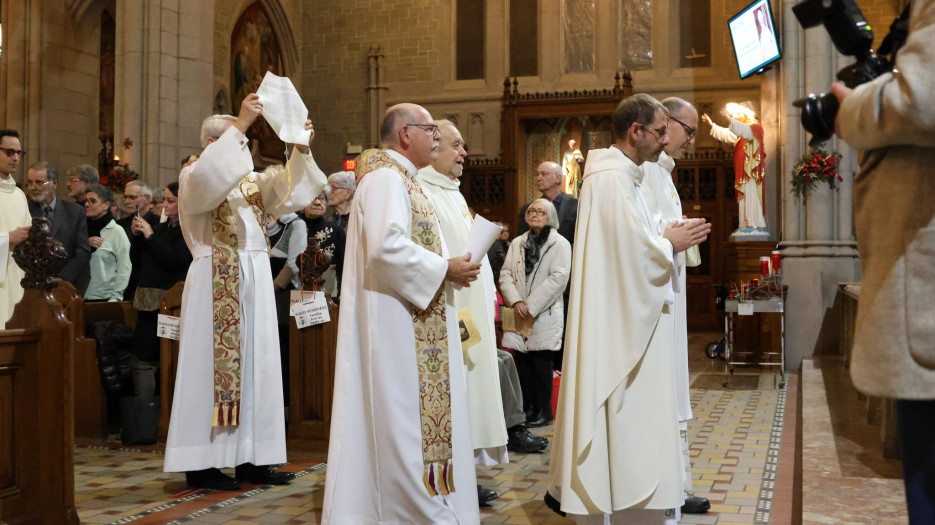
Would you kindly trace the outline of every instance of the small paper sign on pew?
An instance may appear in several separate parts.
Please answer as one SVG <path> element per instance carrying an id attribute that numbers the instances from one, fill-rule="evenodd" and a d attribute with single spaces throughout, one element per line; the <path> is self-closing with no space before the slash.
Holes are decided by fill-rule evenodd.
<path id="1" fill-rule="evenodd" d="M 290 301 L 290 315 L 295 318 L 297 328 L 301 329 L 307 327 L 330 322 L 330 316 L 328 307 L 324 292 L 319 291 L 315 292 L 295 290 L 291 292 Z"/>
<path id="2" fill-rule="evenodd" d="M 180 317 L 174 316 L 159 314 L 157 322 L 157 337 L 175 340 L 179 340 L 180 326 Z"/>

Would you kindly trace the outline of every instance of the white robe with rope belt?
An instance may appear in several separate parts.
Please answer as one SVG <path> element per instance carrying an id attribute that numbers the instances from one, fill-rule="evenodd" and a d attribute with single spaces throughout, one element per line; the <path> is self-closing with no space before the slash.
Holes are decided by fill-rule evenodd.
<path id="1" fill-rule="evenodd" d="M 579 203 L 565 344 L 565 354 L 550 468 L 551 493 L 559 500 L 563 511 L 575 515 L 609 514 L 626 509 L 671 509 L 682 505 L 680 450 L 672 359 L 673 318 L 668 304 L 673 263 L 673 245 L 656 233 L 640 189 L 643 172 L 619 150 L 613 147 L 589 151 Z"/>
<path id="2" fill-rule="evenodd" d="M 187 275 L 182 300 L 179 360 L 163 470 L 173 472 L 230 467 L 249 462 L 260 466 L 286 462 L 285 424 L 276 312 L 267 242 L 262 228 L 239 188 L 240 181 L 252 173 L 253 164 L 245 136 L 232 126 L 215 142 L 209 145 L 193 165 L 182 170 L 179 181 L 179 213 L 182 232 L 194 258 Z M 214 382 L 212 276 L 212 215 L 224 199 L 228 199 L 237 221 L 239 265 L 241 366 L 241 417 L 239 426 L 211 427 L 214 403 Z M 295 151 L 288 162 L 292 185 L 286 172 L 273 177 L 263 173 L 254 173 L 267 213 L 285 214 L 300 208 L 317 196 L 327 182 L 311 155 Z"/>

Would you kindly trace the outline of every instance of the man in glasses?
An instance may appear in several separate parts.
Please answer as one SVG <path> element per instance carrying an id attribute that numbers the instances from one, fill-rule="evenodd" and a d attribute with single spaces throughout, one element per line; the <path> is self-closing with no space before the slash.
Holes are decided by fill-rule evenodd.
<path id="1" fill-rule="evenodd" d="M 24 155 L 18 133 L 14 130 L 2 129 L 0 133 L 0 326 L 4 326 L 11 316 L 15 305 L 22 298 L 23 292 L 20 281 L 25 274 L 14 261 L 12 255 L 12 249 L 26 238 L 31 221 L 25 194 L 17 187 L 13 176 Z"/>
<path id="2" fill-rule="evenodd" d="M 43 161 L 31 165 L 27 172 L 26 190 L 29 198 L 29 211 L 33 217 L 45 217 L 49 220 L 52 237 L 62 243 L 67 252 L 67 259 L 57 275 L 77 287 L 79 279 L 88 267 L 91 256 L 91 248 L 87 231 L 86 211 L 82 206 L 58 199 L 56 195 L 59 177 L 57 170 L 48 162 Z"/>
<path id="3" fill-rule="evenodd" d="M 675 269 L 675 254 L 705 239 L 711 225 L 693 224 L 670 224 L 659 234 L 639 187 L 643 179 L 642 163 L 656 161 L 669 143 L 666 107 L 650 96 L 640 93 L 621 101 L 613 116 L 615 142 L 610 148 L 589 150 L 579 202 L 578 245 L 573 254 L 571 295 L 565 338 L 565 357 L 550 467 L 551 482 L 545 501 L 555 512 L 572 514 L 578 523 L 675 523 L 684 500 L 672 348 L 675 329 L 673 311 L 674 294 L 671 277 Z"/>
<path id="4" fill-rule="evenodd" d="M 100 177 L 95 167 L 86 164 L 72 167 L 66 173 L 67 179 L 66 186 L 70 197 L 74 199 L 77 204 L 84 206 L 86 198 L 85 195 L 89 184 L 100 182 Z"/>
<path id="5" fill-rule="evenodd" d="M 667 134 L 669 141 L 657 162 L 646 162 L 641 166 L 644 174 L 641 190 L 646 200 L 658 234 L 662 235 L 667 225 L 674 221 L 681 221 L 683 216 L 681 203 L 672 175 L 676 160 L 683 158 L 694 143 L 698 121 L 698 113 L 692 104 L 680 98 L 672 97 L 661 101 L 668 111 Z M 692 495 L 692 482 L 687 433 L 687 422 L 692 418 L 689 385 L 687 322 L 687 312 L 685 291 L 686 281 L 685 266 L 697 266 L 700 262 L 697 244 L 684 251 L 676 254 L 676 272 L 672 277 L 672 284 L 675 294 L 673 313 L 674 317 L 673 362 L 675 376 L 676 398 L 681 444 L 681 453 L 683 472 L 682 480 L 685 502 L 681 508 L 683 513 L 705 513 L 711 506 L 707 499 Z"/>
<path id="6" fill-rule="evenodd" d="M 393 523 L 480 523 L 466 391 L 465 366 L 454 302 L 454 286 L 469 287 L 477 279 L 481 264 L 470 262 L 470 254 L 449 254 L 433 204 L 415 174 L 438 159 L 440 134 L 427 109 L 414 104 L 397 104 L 387 110 L 380 124 L 381 149 L 366 150 L 357 160 L 357 191 L 351 206 L 346 245 L 337 343 L 333 406 L 322 524 Z"/>

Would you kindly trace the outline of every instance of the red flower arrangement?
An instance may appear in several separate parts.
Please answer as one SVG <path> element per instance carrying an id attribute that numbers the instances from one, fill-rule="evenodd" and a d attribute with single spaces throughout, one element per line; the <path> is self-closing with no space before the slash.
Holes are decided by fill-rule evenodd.
<path id="1" fill-rule="evenodd" d="M 797 162 L 792 171 L 792 192 L 798 198 L 805 198 L 816 182 L 826 182 L 833 190 L 838 190 L 838 182 L 844 182 L 837 169 L 839 163 L 842 156 L 837 152 L 828 153 L 820 149 L 805 153 Z"/>
<path id="2" fill-rule="evenodd" d="M 125 166 L 117 165 L 107 174 L 100 175 L 100 183 L 115 192 L 122 193 L 127 183 L 139 179 L 139 174 Z"/>

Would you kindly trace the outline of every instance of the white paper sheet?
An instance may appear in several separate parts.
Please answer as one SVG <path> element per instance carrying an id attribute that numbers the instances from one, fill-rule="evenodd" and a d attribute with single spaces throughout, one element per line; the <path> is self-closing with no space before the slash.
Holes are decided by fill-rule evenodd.
<path id="1" fill-rule="evenodd" d="M 478 214 L 474 218 L 473 224 L 469 234 L 465 250 L 471 254 L 471 262 L 479 262 L 486 255 L 492 244 L 499 236 L 503 227 L 489 221 Z"/>
<path id="2" fill-rule="evenodd" d="M 308 117 L 308 111 L 296 89 L 289 78 L 275 75 L 268 71 L 256 92 L 263 107 L 263 116 L 280 139 L 287 143 L 307 145 L 312 131 L 304 129 L 304 124 Z"/>

